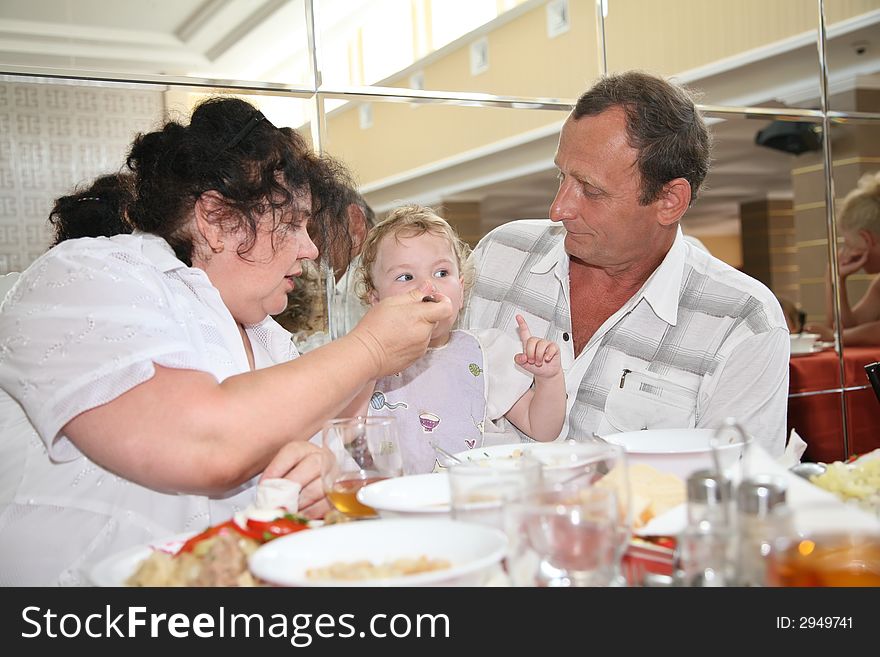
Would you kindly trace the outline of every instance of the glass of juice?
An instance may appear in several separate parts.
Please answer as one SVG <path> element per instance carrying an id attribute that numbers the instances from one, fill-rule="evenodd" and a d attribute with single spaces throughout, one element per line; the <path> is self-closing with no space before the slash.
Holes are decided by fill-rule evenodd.
<path id="1" fill-rule="evenodd" d="M 785 547 L 772 555 L 768 568 L 768 585 L 788 587 L 880 587 L 880 533 L 854 532 L 841 532 L 818 533 L 789 542 Z"/>
<path id="2" fill-rule="evenodd" d="M 382 416 L 366 417 L 338 418 L 327 422 L 322 429 L 322 444 L 332 458 L 325 458 L 322 467 L 322 481 L 325 494 L 335 509 L 351 518 L 362 518 L 375 517 L 377 513 L 372 508 L 361 503 L 357 498 L 358 491 L 365 486 L 381 480 L 402 475 L 403 464 L 395 418 Z"/>
<path id="3" fill-rule="evenodd" d="M 793 516 L 794 531 L 777 539 L 769 556 L 767 567 L 767 585 L 772 586 L 799 587 L 854 587 L 859 586 L 880 587 L 880 526 L 875 517 L 853 506 L 836 501 L 832 503 L 818 502 L 804 508 L 795 509 Z"/>

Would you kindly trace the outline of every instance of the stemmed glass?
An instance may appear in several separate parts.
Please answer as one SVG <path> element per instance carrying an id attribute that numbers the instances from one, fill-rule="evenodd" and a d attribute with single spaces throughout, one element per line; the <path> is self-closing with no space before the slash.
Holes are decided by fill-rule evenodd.
<path id="1" fill-rule="evenodd" d="M 517 586 L 608 586 L 614 584 L 618 575 L 617 550 L 618 500 L 614 490 L 597 486 L 583 487 L 577 483 L 559 483 L 542 486 L 527 499 L 507 504 L 505 510 L 505 527 L 509 537 L 508 570 L 512 583 Z"/>
<path id="2" fill-rule="evenodd" d="M 453 519 L 487 525 L 502 529 L 503 525 L 503 508 L 507 503 L 527 498 L 534 489 L 541 484 L 542 467 L 538 461 L 527 455 L 518 459 L 489 461 L 485 463 L 474 463 L 468 462 L 451 465 L 447 471 L 450 490 L 450 506 Z"/>
<path id="3" fill-rule="evenodd" d="M 613 491 L 616 501 L 616 514 L 614 520 L 614 563 L 615 575 L 612 585 L 625 585 L 625 579 L 621 570 L 622 559 L 632 537 L 633 519 L 632 503 L 626 452 L 623 447 L 609 443 L 566 441 L 544 445 L 531 453 L 543 464 L 543 481 L 548 484 L 564 485 L 569 488 L 578 487 L 585 490 L 594 487 Z"/>
<path id="4" fill-rule="evenodd" d="M 403 473 L 403 462 L 399 442 L 396 420 L 391 417 L 373 416 L 335 419 L 325 423 L 322 432 L 322 444 L 333 458 L 325 458 L 322 467 L 322 481 L 325 494 L 336 509 L 350 518 L 374 517 L 376 513 L 372 508 L 361 503 L 357 498 L 358 491 L 366 485 L 388 478 L 399 476 Z"/>

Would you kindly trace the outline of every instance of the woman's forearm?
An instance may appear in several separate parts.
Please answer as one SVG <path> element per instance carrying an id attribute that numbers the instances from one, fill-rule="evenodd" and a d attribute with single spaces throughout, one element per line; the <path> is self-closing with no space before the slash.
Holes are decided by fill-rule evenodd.
<path id="1" fill-rule="evenodd" d="M 344 338 L 287 363 L 229 377 L 220 384 L 208 373 L 157 367 L 155 376 L 108 403 L 80 414 L 66 425 L 63 431 L 84 454 L 107 470 L 150 488 L 174 493 L 219 494 L 239 486 L 261 472 L 282 446 L 292 440 L 308 440 L 327 418 L 336 416 L 376 374 L 376 369 L 358 341 Z"/>

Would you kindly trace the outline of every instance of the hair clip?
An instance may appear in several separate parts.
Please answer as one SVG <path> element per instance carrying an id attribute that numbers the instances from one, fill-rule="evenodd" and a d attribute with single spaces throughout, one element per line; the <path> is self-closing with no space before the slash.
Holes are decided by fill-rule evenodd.
<path id="1" fill-rule="evenodd" d="M 268 121 L 261 111 L 255 110 L 250 118 L 225 146 L 218 150 L 217 155 L 218 156 L 223 152 L 233 148 L 237 145 L 251 133 L 261 121 L 265 120 Z"/>
<path id="2" fill-rule="evenodd" d="M 81 197 L 77 199 L 77 202 L 92 201 L 100 201 L 104 200 L 100 197 L 96 196 L 87 196 L 85 197 Z"/>

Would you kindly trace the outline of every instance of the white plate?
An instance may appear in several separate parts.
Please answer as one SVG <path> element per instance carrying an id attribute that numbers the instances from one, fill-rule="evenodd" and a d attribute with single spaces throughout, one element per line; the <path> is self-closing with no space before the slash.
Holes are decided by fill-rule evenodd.
<path id="1" fill-rule="evenodd" d="M 562 468 L 572 467 L 571 454 L 566 442 L 549 442 L 547 443 L 515 443 L 490 446 L 463 451 L 454 455 L 460 459 L 477 463 L 492 461 L 493 465 L 502 464 L 506 461 L 515 463 L 516 459 L 528 454 L 540 461 L 545 469 Z"/>
<path id="2" fill-rule="evenodd" d="M 811 353 L 815 353 L 824 349 L 825 348 L 817 343 L 811 344 L 791 344 L 790 353 L 792 356 L 809 354 Z"/>
<path id="3" fill-rule="evenodd" d="M 695 470 L 714 467 L 710 443 L 716 431 L 708 429 L 656 429 L 609 434 L 602 437 L 609 442 L 623 446 L 626 450 L 630 464 L 643 463 L 651 466 L 658 470 L 676 475 L 685 480 Z M 727 469 L 736 464 L 741 456 L 743 444 L 739 442 L 722 444 L 718 449 L 721 468 Z"/>
<path id="4" fill-rule="evenodd" d="M 259 548 L 249 559 L 250 570 L 258 577 L 273 584 L 291 586 L 475 586 L 485 584 L 505 555 L 507 548 L 507 537 L 498 530 L 486 526 L 445 519 L 413 519 L 371 520 L 333 525 L 317 531 L 301 532 L 277 539 Z M 306 571 L 339 562 L 348 563 L 366 560 L 378 565 L 403 558 L 417 558 L 422 556 L 434 559 L 447 559 L 451 564 L 451 568 L 405 576 L 365 580 L 314 580 L 306 577 Z"/>
<path id="5" fill-rule="evenodd" d="M 424 516 L 428 517 L 450 513 L 450 493 L 447 473 L 443 472 L 396 477 L 383 480 L 364 487 L 357 492 L 357 500 L 374 509 L 383 517 Z"/>
<path id="6" fill-rule="evenodd" d="M 177 552 L 186 540 L 194 536 L 197 532 L 188 532 L 180 534 L 145 545 L 136 546 L 114 554 L 97 563 L 89 572 L 89 578 L 95 586 L 104 587 L 117 587 L 126 586 L 125 582 L 136 570 L 139 565 L 155 551 L 161 551 L 173 554 Z"/>

